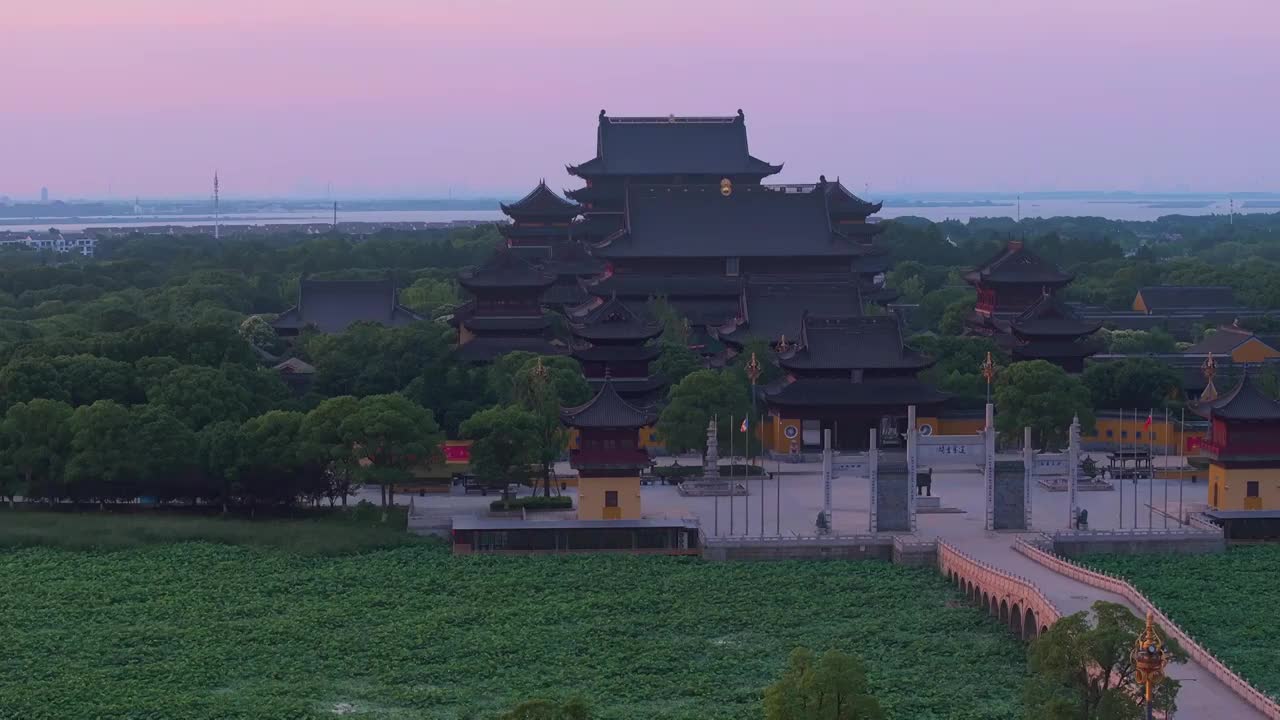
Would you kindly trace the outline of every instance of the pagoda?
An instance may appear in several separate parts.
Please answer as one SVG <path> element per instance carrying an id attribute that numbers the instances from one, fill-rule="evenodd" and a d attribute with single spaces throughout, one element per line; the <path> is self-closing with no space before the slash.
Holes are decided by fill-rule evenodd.
<path id="1" fill-rule="evenodd" d="M 488 362 L 507 352 L 526 351 L 541 354 L 563 354 L 563 348 L 550 344 L 551 326 L 542 309 L 541 297 L 556 281 L 554 274 L 530 265 L 503 247 L 483 266 L 461 271 L 456 278 L 472 298 L 458 309 L 450 321 L 458 330 L 458 351 L 463 359 L 474 362 Z"/>
<path id="2" fill-rule="evenodd" d="M 513 204 L 500 204 L 501 211 L 513 220 L 498 227 L 512 252 L 531 264 L 556 275 L 556 281 L 541 299 L 544 305 L 560 310 L 586 302 L 589 298 L 581 288 L 580 280 L 600 273 L 603 269 L 603 263 L 590 257 L 575 236 L 576 227 L 573 221 L 581 212 L 581 207 L 560 197 L 551 190 L 543 180 L 531 191 Z"/>
<path id="3" fill-rule="evenodd" d="M 805 314 L 796 342 L 779 343 L 778 363 L 788 374 L 783 380 L 763 389 L 762 395 L 776 421 L 777 436 L 772 441 L 775 451 L 786 452 L 820 449 L 823 430 L 832 430 L 834 448 L 845 450 L 866 450 L 871 428 L 877 428 L 882 446 L 895 444 L 907 432 L 907 405 L 916 405 L 920 417 L 934 416 L 947 396 L 917 378 L 918 373 L 934 364 L 932 360 L 904 347 L 898 318 L 891 316 L 821 316 Z"/>
<path id="4" fill-rule="evenodd" d="M 1261 389 L 1254 376 L 1246 369 L 1240 381 L 1232 390 L 1198 403 L 1195 410 L 1210 421 L 1209 439 L 1204 444 L 1210 460 L 1208 505 L 1219 511 L 1280 511 L 1280 404 Z"/>
<path id="5" fill-rule="evenodd" d="M 666 385 L 665 381 L 651 372 L 649 364 L 661 354 L 658 346 L 650 342 L 662 333 L 662 325 L 637 313 L 615 297 L 602 301 L 598 301 L 578 317 L 572 317 L 570 330 L 574 338 L 572 354 L 581 364 L 585 378 L 593 388 L 601 388 L 607 381 L 627 401 L 640 407 L 649 407 L 659 400 Z"/>
<path id="6" fill-rule="evenodd" d="M 974 310 L 965 321 L 968 334 L 990 337 L 1018 359 L 1044 359 L 1059 365 L 1069 372 L 1081 372 L 1085 358 L 1097 352 L 1100 348 L 1088 338 L 1099 329 L 1100 324 L 1083 320 L 1057 297 L 1057 293 L 1075 278 L 1034 253 L 1020 240 L 1010 240 L 998 254 L 963 277 L 978 291 Z"/>
<path id="7" fill-rule="evenodd" d="M 570 452 L 570 465 L 579 472 L 578 520 L 636 520 L 641 516 L 640 487 L 640 472 L 652 464 L 648 454 L 640 445 L 640 430 L 656 421 L 655 415 L 630 404 L 619 395 L 610 378 L 606 378 L 599 391 L 591 400 L 580 406 L 561 409 L 561 419 L 564 424 L 576 431 L 576 442 Z"/>

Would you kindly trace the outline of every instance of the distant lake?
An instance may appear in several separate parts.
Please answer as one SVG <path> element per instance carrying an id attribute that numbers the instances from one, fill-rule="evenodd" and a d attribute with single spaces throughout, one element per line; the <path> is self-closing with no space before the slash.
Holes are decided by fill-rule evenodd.
<path id="1" fill-rule="evenodd" d="M 1229 213 L 1228 201 L 1208 199 L 1167 200 L 1161 199 L 1134 200 L 1092 199 L 1024 199 L 1021 207 L 1022 217 L 1089 216 L 1128 221 L 1153 221 L 1162 216 L 1176 214 L 1192 216 Z M 71 232 L 93 227 L 151 227 L 173 225 L 211 225 L 213 221 L 210 215 L 173 215 L 137 217 L 131 215 L 119 217 L 22 219 L 0 222 L 0 231 L 40 231 L 52 227 Z M 984 201 L 976 197 L 968 201 L 956 201 L 955 205 L 933 200 L 918 204 L 886 205 L 877 216 L 885 219 L 906 216 L 923 217 L 933 221 L 958 220 L 986 217 L 1014 217 L 1017 211 L 1015 203 L 1003 198 L 990 204 L 964 204 Z M 339 208 L 338 222 L 380 223 L 401 222 L 446 223 L 454 221 L 501 221 L 506 217 L 498 210 L 381 210 L 344 212 Z M 272 212 L 223 215 L 223 225 L 328 223 L 332 217 L 329 211 L 277 211 Z M 1264 201 L 1255 201 L 1249 205 L 1237 201 L 1235 213 L 1274 213 L 1280 209 Z"/>

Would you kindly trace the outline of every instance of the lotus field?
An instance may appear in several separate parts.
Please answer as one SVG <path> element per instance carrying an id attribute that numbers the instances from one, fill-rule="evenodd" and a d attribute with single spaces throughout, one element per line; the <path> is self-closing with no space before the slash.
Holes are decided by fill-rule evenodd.
<path id="1" fill-rule="evenodd" d="M 1280 697 L 1280 661 L 1276 644 L 1277 610 L 1280 605 L 1280 545 L 1233 546 L 1226 554 L 1206 555 L 1100 555 L 1083 558 L 1082 562 L 1094 568 L 1125 577 L 1180 626 L 1235 671 L 1261 690 L 1275 697 Z"/>
<path id="2" fill-rule="evenodd" d="M 287 718 L 488 718 L 526 698 L 583 696 L 597 718 L 759 718 L 762 689 L 780 674 L 792 647 L 835 648 L 861 656 L 868 666 L 873 690 L 891 718 L 1018 718 L 1025 652 L 1006 630 L 964 605 L 932 568 L 903 568 L 875 562 L 709 563 L 693 559 L 611 556 L 455 558 L 439 545 L 424 542 L 351 554 L 307 555 L 274 548 L 185 542 L 104 551 L 35 547 L 0 550 L 0 719 L 75 720 L 86 718 L 282 719 Z"/>

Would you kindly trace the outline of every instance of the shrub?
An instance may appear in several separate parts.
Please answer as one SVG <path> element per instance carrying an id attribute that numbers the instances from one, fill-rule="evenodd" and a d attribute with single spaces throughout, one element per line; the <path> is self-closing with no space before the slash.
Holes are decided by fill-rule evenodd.
<path id="1" fill-rule="evenodd" d="M 506 500 L 496 500 L 490 503 L 490 511 L 524 510 L 531 511 L 558 510 L 573 509 L 572 500 L 569 496 L 554 496 L 550 497 L 540 496 L 530 496 L 521 498 L 513 498 Z"/>

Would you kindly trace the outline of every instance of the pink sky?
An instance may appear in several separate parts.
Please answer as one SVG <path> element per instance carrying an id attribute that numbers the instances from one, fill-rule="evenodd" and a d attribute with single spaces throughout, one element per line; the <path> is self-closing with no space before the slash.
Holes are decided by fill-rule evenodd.
<path id="1" fill-rule="evenodd" d="M 1275 0 L 734 0 L 11 0 L 0 15 L 0 194 L 31 199 L 46 185 L 53 196 L 169 196 L 206 194 L 215 166 L 229 195 L 322 194 L 328 180 L 339 195 L 521 192 L 545 175 L 555 188 L 576 186 L 562 166 L 593 156 L 596 115 L 724 114 L 744 108 L 754 155 L 787 166 L 780 181 L 810 181 L 823 172 L 877 195 L 906 191 L 1121 189 L 1145 191 L 1280 190 L 1279 2 Z"/>

